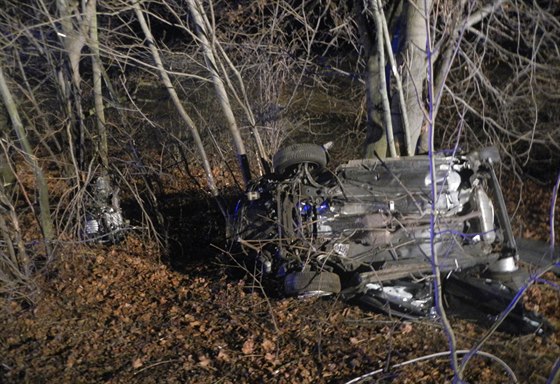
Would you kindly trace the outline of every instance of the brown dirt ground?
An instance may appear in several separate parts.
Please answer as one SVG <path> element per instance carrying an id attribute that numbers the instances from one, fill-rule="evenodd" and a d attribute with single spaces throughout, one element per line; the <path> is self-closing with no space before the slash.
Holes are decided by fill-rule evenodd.
<path id="1" fill-rule="evenodd" d="M 411 359 L 447 349 L 446 335 L 438 325 L 428 321 L 402 321 L 346 304 L 334 298 L 304 300 L 267 297 L 253 281 L 230 278 L 214 255 L 191 255 L 190 262 L 174 268 L 159 260 L 158 254 L 137 235 L 131 234 L 123 243 L 110 247 L 65 245 L 58 248 L 56 261 L 38 281 L 28 300 L 16 300 L 6 296 L 0 297 L 3 309 L 0 313 L 0 383 L 99 383 L 342 383 L 369 372 Z M 533 335 L 515 336 L 496 332 L 482 349 L 499 356 L 513 369 L 521 383 L 544 383 L 559 353 L 560 326 L 548 339 Z M 505 183 L 510 209 L 515 212 L 514 227 L 518 234 L 544 240 L 548 239 L 547 212 L 551 189 L 527 181 L 520 204 L 512 184 Z M 438 358 L 397 369 L 388 369 L 365 382 L 388 383 L 441 383 L 450 381 L 452 375 L 448 358 Z M 526 304 L 546 314 L 554 324 L 560 325 L 560 293 L 549 285 L 533 286 L 526 296 Z M 466 377 L 470 383 L 511 383 L 510 379 L 496 363 L 477 356 L 468 367 Z M 469 349 L 484 333 L 484 329 L 468 321 L 453 319 L 453 326 L 458 339 L 458 347 Z M 547 279 L 560 283 L 556 277 L 547 275 Z"/>

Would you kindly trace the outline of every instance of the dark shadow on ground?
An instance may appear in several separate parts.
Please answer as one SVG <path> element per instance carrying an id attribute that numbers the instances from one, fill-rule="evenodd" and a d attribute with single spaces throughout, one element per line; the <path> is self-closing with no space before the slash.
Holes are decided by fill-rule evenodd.
<path id="1" fill-rule="evenodd" d="M 225 219 L 222 214 L 216 200 L 204 193 L 194 191 L 186 193 L 167 195 L 161 199 L 161 211 L 164 218 L 168 247 L 166 260 L 174 270 L 181 271 L 188 265 L 194 263 L 214 260 L 220 253 L 219 249 L 225 245 Z"/>
<path id="2" fill-rule="evenodd" d="M 157 197 L 158 207 L 156 209 L 148 203 L 150 199 L 142 198 L 145 203 L 144 209 L 156 227 L 161 241 L 166 247 L 162 255 L 162 260 L 174 270 L 183 272 L 186 266 L 199 263 L 214 262 L 221 253 L 220 249 L 224 247 L 226 242 L 225 219 L 215 199 L 203 191 L 190 190 L 180 193 L 168 194 Z M 142 223 L 142 211 L 135 200 L 122 201 L 123 214 L 133 227 L 145 227 L 145 223 Z M 160 215 L 160 222 L 158 223 L 158 211 Z M 227 200 L 224 204 L 231 204 Z"/>

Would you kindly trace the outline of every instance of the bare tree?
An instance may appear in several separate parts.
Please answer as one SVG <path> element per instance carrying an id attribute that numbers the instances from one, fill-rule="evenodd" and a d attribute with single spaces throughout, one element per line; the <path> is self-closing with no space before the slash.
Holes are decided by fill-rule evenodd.
<path id="1" fill-rule="evenodd" d="M 103 168 L 103 172 L 108 172 L 109 168 L 109 161 L 108 138 L 106 128 L 105 108 L 103 99 L 102 84 L 103 79 L 102 75 L 103 71 L 100 52 L 98 36 L 97 9 L 97 0 L 88 0 L 85 10 L 88 30 L 87 43 L 92 53 L 91 57 L 92 63 L 94 100 L 98 137 L 97 143 L 99 156 Z"/>
<path id="2" fill-rule="evenodd" d="M 559 100 L 557 85 L 560 72 L 560 55 L 557 44 L 560 31 L 557 18 L 552 15 L 559 10 L 557 5 L 549 5 L 548 9 L 542 8 L 538 3 L 528 4 L 518 2 L 514 5 L 497 1 L 493 13 L 489 15 L 487 7 L 472 13 L 472 22 L 466 22 L 463 26 L 465 35 L 457 49 L 456 57 L 457 65 L 451 68 L 448 81 L 443 87 L 443 97 L 449 101 L 440 107 L 445 110 L 442 122 L 447 120 L 449 124 L 441 127 L 449 140 L 457 119 L 449 120 L 450 115 L 465 115 L 465 137 L 475 145 L 483 145 L 488 142 L 498 145 L 518 174 L 523 167 L 531 163 L 542 169 L 542 163 L 553 168 L 557 165 L 560 136 L 553 107 Z M 475 23 L 482 19 L 487 21 Z"/>
<path id="3" fill-rule="evenodd" d="M 194 139 L 205 170 L 209 188 L 216 197 L 218 192 L 207 156 L 197 128 L 194 122 L 188 114 L 182 104 L 172 84 L 168 74 L 164 68 L 158 51 L 156 47 L 154 38 L 146 22 L 142 11 L 139 4 L 136 1 L 133 6 L 143 31 L 146 36 L 147 43 L 153 57 L 162 80 L 168 91 L 178 112 L 190 131 Z"/>
<path id="4" fill-rule="evenodd" d="M 69 140 L 74 143 L 74 151 L 76 152 L 77 166 L 80 171 L 84 169 L 86 160 L 85 155 L 85 134 L 84 115 L 82 103 L 82 80 L 80 70 L 80 61 L 82 57 L 82 51 L 86 43 L 87 33 L 86 29 L 87 25 L 83 18 L 83 14 L 79 3 L 66 0 L 57 0 L 56 5 L 62 31 L 56 32 L 61 40 L 69 65 L 65 68 L 63 65 L 59 72 L 60 86 L 67 101 L 68 99 L 67 112 L 70 119 L 71 127 L 69 131 Z M 41 2 L 42 7 L 46 15 L 48 15 L 54 29 L 57 30 L 54 18 L 48 13 L 47 5 Z"/>
<path id="5" fill-rule="evenodd" d="M 224 83 L 218 73 L 218 66 L 210 41 L 212 37 L 210 29 L 211 27 L 207 19 L 204 8 L 198 0 L 187 0 L 190 12 L 192 16 L 197 36 L 203 51 L 206 65 L 211 76 L 218 99 L 235 146 L 240 168 L 242 173 L 245 184 L 248 184 L 251 179 L 251 173 L 244 143 L 242 138 L 225 88 Z"/>
<path id="6" fill-rule="evenodd" d="M 9 116 L 14 130 L 21 146 L 21 150 L 26 162 L 31 166 L 34 174 L 38 192 L 40 210 L 39 214 L 41 227 L 45 242 L 47 253 L 50 257 L 51 249 L 51 243 L 55 236 L 50 210 L 49 193 L 45 178 L 42 169 L 33 153 L 33 151 L 29 141 L 14 99 L 11 92 L 5 75 L 2 67 L 0 64 L 0 94 Z"/>
<path id="7" fill-rule="evenodd" d="M 558 57 L 551 39 L 555 30 L 549 13 L 537 5 L 518 4 L 513 6 L 502 0 L 496 0 L 486 4 L 465 1 L 455 2 L 441 1 L 435 2 L 419 0 L 412 2 L 391 2 L 382 7 L 375 1 L 357 3 L 357 19 L 366 53 L 368 79 L 366 86 L 369 102 L 368 111 L 371 149 L 383 155 L 387 146 L 392 147 L 390 129 L 396 137 L 398 153 L 411 155 L 427 151 L 427 75 L 426 27 L 432 32 L 434 50 L 430 53 L 434 76 L 431 85 L 434 89 L 434 119 L 439 116 L 440 104 L 446 103 L 442 127 L 435 132 L 439 138 L 440 132 L 454 131 L 459 119 L 448 116 L 453 104 L 459 108 L 453 110 L 455 116 L 471 116 L 482 123 L 489 138 L 509 136 L 507 142 L 518 148 L 503 148 L 513 159 L 518 157 L 521 143 L 526 142 L 525 150 L 530 151 L 533 145 L 556 147 L 557 141 L 552 134 L 549 145 L 538 138 L 541 130 L 537 129 L 537 116 L 532 117 L 533 124 L 523 133 L 512 131 L 505 120 L 512 121 L 507 109 L 495 104 L 489 109 L 485 94 L 491 95 L 490 101 L 528 102 L 526 112 L 538 110 L 540 88 L 534 86 L 537 79 L 546 78 L 551 80 L 555 73 L 554 64 Z M 484 73 L 491 69 L 484 59 L 491 51 L 495 63 L 501 63 L 499 71 L 514 71 L 517 75 L 509 80 L 526 79 L 521 88 L 511 87 L 499 89 L 497 78 L 491 79 Z M 536 24 L 530 32 L 520 27 L 503 34 L 500 28 L 521 23 L 514 18 L 522 12 L 524 21 L 534 20 Z M 382 118 L 387 99 L 391 99 L 392 121 Z M 509 96 L 507 92 L 519 92 L 525 85 L 529 88 L 525 96 Z M 468 139 L 477 142 L 480 134 L 475 128 Z M 539 64 L 545 56 L 549 59 L 547 64 Z M 385 72 L 385 66 L 390 66 L 391 72 Z M 388 27 L 380 31 L 379 24 Z M 404 98 L 400 97 L 401 83 Z M 469 72 L 458 70 L 467 67 Z M 527 57 L 523 52 L 533 52 Z M 390 83 L 385 81 L 385 77 L 390 78 Z M 524 49 L 510 49 L 516 46 Z M 518 36 L 509 39 L 505 36 Z"/>

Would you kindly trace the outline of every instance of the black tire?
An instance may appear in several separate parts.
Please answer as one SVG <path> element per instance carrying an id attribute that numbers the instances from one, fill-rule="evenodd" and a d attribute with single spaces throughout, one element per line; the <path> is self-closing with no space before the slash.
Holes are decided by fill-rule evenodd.
<path id="1" fill-rule="evenodd" d="M 283 176 L 296 165 L 307 163 L 314 165 L 319 169 L 321 169 L 325 167 L 327 163 L 327 158 L 325 149 L 319 145 L 307 143 L 302 143 L 300 144 L 296 144 L 280 149 L 273 157 L 273 168 L 275 173 L 280 176 Z"/>
<path id="2" fill-rule="evenodd" d="M 315 295 L 332 294 L 339 293 L 341 290 L 341 286 L 340 277 L 335 273 L 323 271 L 322 272 L 310 271 L 304 272 L 294 272 L 287 275 L 284 281 L 284 289 L 286 294 L 294 296 L 309 294 Z"/>

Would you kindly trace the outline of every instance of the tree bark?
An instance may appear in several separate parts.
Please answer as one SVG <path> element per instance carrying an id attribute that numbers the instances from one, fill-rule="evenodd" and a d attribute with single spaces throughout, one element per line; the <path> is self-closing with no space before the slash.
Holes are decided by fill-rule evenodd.
<path id="1" fill-rule="evenodd" d="M 400 115 L 400 120 L 398 120 L 401 126 L 400 128 L 404 133 L 409 132 L 408 112 L 406 108 L 406 104 L 403 90 L 402 79 L 399 72 L 391 43 L 391 38 L 387 21 L 383 9 L 381 0 L 377 0 L 379 7 L 380 17 L 380 21 L 382 25 L 384 38 L 385 48 L 386 48 L 392 73 L 395 79 L 395 85 L 398 96 L 398 103 Z M 405 133 L 405 149 L 407 144 L 406 140 L 408 139 Z M 393 113 L 398 112 L 392 109 Z"/>
<path id="2" fill-rule="evenodd" d="M 60 22 L 62 29 L 61 39 L 68 57 L 71 82 L 72 86 L 68 93 L 73 100 L 68 111 L 72 122 L 72 133 L 70 140 L 74 141 L 74 148 L 76 152 L 78 166 L 82 171 L 85 166 L 85 132 L 83 108 L 81 104 L 82 100 L 81 87 L 81 77 L 79 67 L 82 51 L 86 40 L 80 14 L 77 1 L 63 0 L 56 0 L 56 5 L 60 18 Z M 73 19 L 77 20 L 79 27 L 75 28 L 73 23 Z"/>
<path id="3" fill-rule="evenodd" d="M 377 57 L 371 25 L 368 21 L 364 4 L 358 0 L 356 11 L 357 22 L 359 29 L 366 56 L 366 79 L 365 83 L 367 106 L 366 104 L 367 120 L 366 151 L 365 158 L 374 158 L 376 155 L 382 158 L 386 158 L 387 148 L 387 143 L 385 130 L 383 127 L 382 102 L 381 95 L 378 91 L 380 74 L 383 70 Z"/>
<path id="4" fill-rule="evenodd" d="M 222 80 L 218 73 L 217 65 L 212 47 L 209 40 L 209 36 L 213 32 L 209 30 L 210 26 L 205 23 L 202 17 L 205 11 L 201 4 L 198 0 L 186 0 L 195 25 L 196 35 L 202 48 L 207 68 L 210 73 L 218 99 L 235 146 L 241 171 L 246 185 L 251 181 L 251 174 L 248 159 L 243 140 L 235 119 L 227 93 Z"/>
<path id="5" fill-rule="evenodd" d="M 408 113 L 409 131 L 405 132 L 407 145 L 407 153 L 410 157 L 415 154 L 419 139 L 425 125 L 425 113 L 423 92 L 426 79 L 426 51 L 427 35 L 425 18 L 429 13 L 431 6 L 431 0 L 412 0 L 407 3 L 407 15 L 405 45 L 403 61 L 405 65 L 403 77 L 403 89 L 406 107 Z M 419 149 L 420 152 L 427 152 L 428 148 L 428 143 L 423 141 Z"/>
<path id="6" fill-rule="evenodd" d="M 383 112 L 384 131 L 385 131 L 387 138 L 387 144 L 389 151 L 391 157 L 397 157 L 394 139 L 393 128 L 391 117 L 391 109 L 389 100 L 386 76 L 384 69 L 386 64 L 384 40 L 383 25 L 381 18 L 380 6 L 381 2 L 377 0 L 369 0 L 373 13 L 375 26 L 376 44 L 376 54 L 378 62 L 378 86 L 376 90 L 380 95 Z"/>
<path id="7" fill-rule="evenodd" d="M 54 230 L 50 211 L 48 187 L 42 170 L 36 158 L 33 153 L 15 103 L 5 77 L 2 66 L 0 66 L 0 94 L 5 105 L 9 116 L 16 134 L 21 145 L 22 152 L 26 160 L 32 167 L 36 181 L 38 193 L 40 212 L 40 223 L 48 255 L 50 256 L 51 252 L 51 242 L 54 238 Z"/>
<path id="8" fill-rule="evenodd" d="M 103 172 L 107 173 L 109 168 L 108 151 L 108 142 L 105 118 L 102 90 L 102 67 L 99 48 L 97 21 L 97 0 L 89 0 L 86 7 L 86 16 L 88 20 L 89 28 L 89 36 L 88 45 L 92 53 L 92 61 L 93 83 L 94 99 L 98 137 L 97 144 L 98 152 L 103 168 Z"/>

